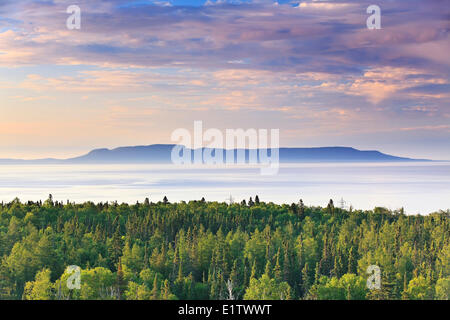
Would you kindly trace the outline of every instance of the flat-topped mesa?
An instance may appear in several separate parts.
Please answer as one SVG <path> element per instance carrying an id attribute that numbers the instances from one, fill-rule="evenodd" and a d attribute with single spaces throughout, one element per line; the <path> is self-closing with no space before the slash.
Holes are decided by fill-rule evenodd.
<path id="1" fill-rule="evenodd" d="M 172 163 L 171 155 L 172 151 L 177 145 L 173 144 L 155 144 L 144 146 L 132 146 L 120 147 L 112 149 L 103 148 L 95 149 L 84 155 L 77 157 L 66 159 L 43 159 L 31 160 L 9 159 L 0 159 L 0 164 L 31 164 L 29 163 L 52 164 L 103 163 L 134 163 L 165 164 Z M 350 147 L 338 147 L 292 148 L 282 148 L 278 149 L 280 163 L 331 162 L 400 162 L 423 161 L 432 161 L 425 159 L 415 159 L 390 155 L 374 150 L 360 150 Z M 233 149 L 236 160 L 238 151 L 244 153 L 246 162 L 250 159 L 251 150 L 245 149 Z M 223 149 L 216 149 L 214 150 L 206 148 L 201 148 L 202 153 L 207 152 L 222 152 L 225 162 L 227 155 L 227 150 Z M 255 150 L 259 160 L 259 155 L 265 153 L 266 149 Z M 190 149 L 186 148 L 187 152 L 192 151 L 192 159 L 194 159 L 194 153 L 195 149 Z M 271 152 L 269 148 L 267 152 L 269 156 Z"/>

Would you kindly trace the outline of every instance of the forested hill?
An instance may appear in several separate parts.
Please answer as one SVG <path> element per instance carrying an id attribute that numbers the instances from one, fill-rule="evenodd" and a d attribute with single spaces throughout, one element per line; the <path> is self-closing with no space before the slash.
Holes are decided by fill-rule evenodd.
<path id="1" fill-rule="evenodd" d="M 22 204 L 18 199 L 10 203 L 0 205 L 0 299 L 225 299 L 230 297 L 240 299 L 448 299 L 450 291 L 450 244 L 449 211 L 420 216 L 406 216 L 400 211 L 392 212 L 378 207 L 372 211 L 346 210 L 336 208 L 331 201 L 326 208 L 304 206 L 302 202 L 282 205 L 260 202 L 258 198 L 238 204 L 199 201 L 171 203 L 165 198 L 163 202 L 152 203 L 148 200 L 134 205 L 111 203 L 62 204 L 50 198 L 44 202 Z M 369 290 L 366 285 L 368 265 L 377 265 L 381 270 L 381 290 Z M 69 290 L 66 284 L 69 276 L 64 270 L 71 264 L 81 267 L 81 289 Z"/>
<path id="2" fill-rule="evenodd" d="M 171 158 L 172 150 L 176 145 L 164 144 L 154 144 L 156 145 L 142 146 L 121 147 L 113 149 L 95 149 L 84 155 L 77 157 L 63 160 L 55 159 L 26 160 L 4 159 L 0 159 L 0 164 L 40 163 L 44 164 L 49 163 L 71 164 L 98 163 L 152 163 L 163 164 L 172 162 Z M 370 162 L 429 161 L 431 160 L 415 159 L 394 156 L 382 153 L 378 151 L 369 151 L 359 150 L 348 147 L 320 147 L 316 148 L 279 148 L 279 162 L 284 163 L 321 162 Z M 222 153 L 225 162 L 227 158 L 227 150 L 221 149 L 212 150 L 203 148 L 202 153 L 206 150 L 210 153 Z M 239 149 L 244 155 L 247 162 L 249 159 L 250 151 Z M 190 152 L 192 161 L 194 160 L 194 150 L 186 149 L 186 152 Z M 237 155 L 238 149 L 234 149 L 234 159 L 237 159 Z M 260 157 L 257 155 L 258 162 Z"/>

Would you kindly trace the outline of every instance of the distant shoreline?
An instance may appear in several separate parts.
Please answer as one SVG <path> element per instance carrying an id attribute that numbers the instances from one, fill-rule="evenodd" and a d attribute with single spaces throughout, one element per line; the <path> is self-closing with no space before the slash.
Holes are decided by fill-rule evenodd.
<path id="1" fill-rule="evenodd" d="M 0 159 L 0 164 L 79 164 L 77 163 L 100 164 L 167 164 L 172 163 L 171 156 L 172 149 L 177 145 L 163 144 L 156 144 L 145 146 L 121 147 L 113 149 L 95 149 L 84 155 L 77 157 L 65 159 L 58 159 L 50 158 L 26 160 L 22 159 Z M 387 154 L 374 150 L 360 150 L 349 147 L 318 147 L 316 148 L 282 148 L 278 149 L 279 155 L 279 163 L 332 163 L 347 162 L 352 163 L 381 162 L 423 162 L 446 161 L 444 160 L 416 159 L 404 157 L 400 157 Z M 216 150 L 212 152 L 222 153 L 224 160 L 228 155 L 228 150 L 222 149 L 214 149 L 202 148 L 202 152 Z M 244 152 L 246 160 L 249 159 L 250 149 L 233 149 L 233 155 L 237 155 L 238 152 Z M 193 149 L 186 148 L 187 152 L 194 154 Z M 258 157 L 258 162 L 262 161 Z"/>

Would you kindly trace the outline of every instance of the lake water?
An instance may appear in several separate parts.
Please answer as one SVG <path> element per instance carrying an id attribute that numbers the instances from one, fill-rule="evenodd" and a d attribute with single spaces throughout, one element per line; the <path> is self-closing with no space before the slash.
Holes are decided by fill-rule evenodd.
<path id="1" fill-rule="evenodd" d="M 297 202 L 301 197 L 306 205 L 316 205 L 325 206 L 331 197 L 337 206 L 342 197 L 346 202 L 346 206 L 352 205 L 355 209 L 372 209 L 376 206 L 382 206 L 392 209 L 404 207 L 407 214 L 419 213 L 424 214 L 443 209 L 450 209 L 450 163 L 446 162 L 436 163 L 391 163 L 375 164 L 371 163 L 307 164 L 281 165 L 278 175 L 262 176 L 258 168 L 244 167 L 223 168 L 177 167 L 170 165 L 0 165 L 0 201 L 10 201 L 16 197 L 23 201 L 45 199 L 51 192 L 55 200 L 81 202 L 89 200 L 96 202 L 114 201 L 134 203 L 138 200 L 142 203 L 146 196 L 155 202 L 167 196 L 169 201 L 198 200 L 202 197 L 209 201 L 225 201 L 231 195 L 237 202 L 258 194 L 262 201 L 281 203 Z"/>

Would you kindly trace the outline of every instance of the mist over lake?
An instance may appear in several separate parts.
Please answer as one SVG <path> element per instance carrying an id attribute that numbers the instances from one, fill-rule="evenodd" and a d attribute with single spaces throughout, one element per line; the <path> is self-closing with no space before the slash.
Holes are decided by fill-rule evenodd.
<path id="1" fill-rule="evenodd" d="M 77 165 L 0 165 L 0 201 L 10 201 L 17 197 L 23 201 L 45 199 L 51 193 L 56 201 L 64 201 L 68 200 L 78 202 L 91 201 L 98 202 L 113 201 L 133 203 L 137 201 L 143 202 L 146 196 L 153 202 L 160 201 L 166 195 L 170 201 L 181 201 L 198 200 L 204 197 L 208 201 L 225 201 L 231 196 L 237 201 L 258 195 L 262 201 L 280 203 L 298 202 L 300 198 L 308 205 L 325 206 L 331 197 L 337 207 L 342 197 L 347 207 L 351 205 L 356 209 L 372 209 L 379 205 L 393 210 L 403 207 L 408 215 L 418 213 L 424 214 L 450 208 L 450 162 L 416 163 L 370 163 L 282 164 L 278 174 L 273 176 L 262 176 L 258 167 L 241 166 L 227 167 L 188 167 L 169 165 L 139 165 L 134 164 L 118 165 L 81 164 Z"/>

